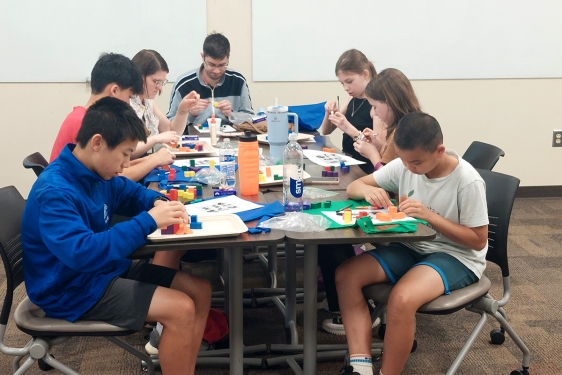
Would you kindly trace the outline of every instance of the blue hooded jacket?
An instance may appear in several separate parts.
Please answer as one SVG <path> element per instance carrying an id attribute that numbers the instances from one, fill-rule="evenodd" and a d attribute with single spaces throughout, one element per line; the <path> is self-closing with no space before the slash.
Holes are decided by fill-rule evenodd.
<path id="1" fill-rule="evenodd" d="M 67 145 L 58 158 L 43 171 L 33 186 L 26 204 L 21 225 L 24 275 L 27 293 L 31 301 L 40 307 L 51 317 L 75 321 L 93 306 L 101 297 L 103 292 L 112 279 L 126 272 L 132 262 L 126 257 L 145 243 L 146 237 L 156 229 L 156 222 L 148 213 L 159 193 L 148 189 L 124 177 L 114 177 L 107 181 L 84 166 L 72 153 L 75 145 Z M 114 213 L 133 217 L 130 221 L 119 223 L 110 228 L 111 217 Z"/>

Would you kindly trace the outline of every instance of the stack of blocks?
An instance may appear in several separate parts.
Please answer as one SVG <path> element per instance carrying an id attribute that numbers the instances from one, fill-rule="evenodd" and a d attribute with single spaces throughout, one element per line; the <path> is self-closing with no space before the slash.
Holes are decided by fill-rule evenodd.
<path id="1" fill-rule="evenodd" d="M 169 199 L 173 201 L 179 201 L 183 203 L 196 203 L 202 201 L 202 199 L 196 197 L 202 197 L 202 185 L 198 184 L 194 186 L 188 186 L 184 184 L 180 184 L 178 189 L 170 185 L 167 186 L 166 190 L 162 190 L 161 193 L 165 195 Z"/>
<path id="2" fill-rule="evenodd" d="M 270 167 L 266 167 L 265 170 L 265 176 L 264 175 L 264 174 L 260 169 L 259 174 L 259 182 L 263 183 L 264 182 L 266 181 L 265 177 L 272 177 L 272 172 Z M 283 180 L 283 176 L 281 175 L 275 174 L 273 177 L 274 181 L 279 181 Z"/>
<path id="3" fill-rule="evenodd" d="M 404 219 L 407 215 L 403 212 L 398 212 L 398 210 L 396 206 L 390 206 L 388 209 L 388 213 L 376 213 L 375 218 L 380 221 L 383 222 L 390 222 L 393 220 Z"/>
<path id="4" fill-rule="evenodd" d="M 330 208 L 331 206 L 331 201 L 329 200 L 324 201 L 326 202 L 317 202 L 303 201 L 303 210 L 308 210 L 322 208 L 322 207 L 326 208 Z"/>
<path id="5" fill-rule="evenodd" d="M 184 177 L 189 179 L 193 177 L 194 177 L 195 173 L 197 173 L 193 170 L 188 170 L 188 166 L 182 166 L 180 170 L 178 167 L 163 166 L 161 170 L 158 171 L 158 177 L 161 182 L 165 180 L 171 181 L 175 181 L 178 173 L 176 169 L 177 167 L 179 171 L 183 172 Z"/>
<path id="6" fill-rule="evenodd" d="M 181 152 L 194 152 L 203 151 L 204 145 L 203 143 L 187 142 L 180 142 L 182 143 L 178 143 L 177 149 Z"/>
<path id="7" fill-rule="evenodd" d="M 193 229 L 202 229 L 202 222 L 197 221 L 197 215 L 190 215 L 190 222 L 189 227 L 185 224 L 174 224 L 164 228 L 161 228 L 161 235 L 170 234 L 182 235 L 187 234 L 193 234 Z"/>
<path id="8" fill-rule="evenodd" d="M 322 172 L 322 177 L 338 177 L 339 175 L 337 171 L 335 171 L 335 167 L 333 166 L 326 166 L 324 170 Z"/>

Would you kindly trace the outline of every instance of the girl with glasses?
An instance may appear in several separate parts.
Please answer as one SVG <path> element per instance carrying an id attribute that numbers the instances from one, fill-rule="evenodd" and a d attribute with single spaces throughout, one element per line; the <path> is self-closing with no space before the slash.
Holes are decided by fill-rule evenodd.
<path id="1" fill-rule="evenodd" d="M 186 124 L 189 110 L 196 106 L 199 100 L 199 94 L 193 91 L 186 95 L 179 104 L 177 116 L 171 121 L 160 111 L 153 99 L 161 92 L 163 86 L 168 82 L 166 76 L 169 71 L 167 63 L 157 51 L 145 49 L 137 53 L 132 60 L 139 70 L 143 78 L 143 83 L 144 89 L 142 94 L 133 96 L 130 100 L 130 104 L 144 123 L 146 128 L 148 137 L 146 143 L 139 142 L 136 150 L 133 155 L 137 157 L 144 154 L 159 144 L 170 143 L 177 143 L 179 135 L 183 134 Z"/>

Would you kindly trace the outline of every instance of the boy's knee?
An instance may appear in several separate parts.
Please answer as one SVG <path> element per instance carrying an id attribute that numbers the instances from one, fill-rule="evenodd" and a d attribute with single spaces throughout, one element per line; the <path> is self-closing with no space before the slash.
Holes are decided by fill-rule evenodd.
<path id="1" fill-rule="evenodd" d="M 174 303 L 173 319 L 178 322 L 183 322 L 190 323 L 194 320 L 195 312 L 196 311 L 194 301 L 188 296 L 186 295 L 181 298 L 177 298 Z"/>
<path id="2" fill-rule="evenodd" d="M 337 268 L 335 274 L 335 278 L 336 286 L 340 286 L 344 284 L 346 281 L 350 281 L 350 276 L 349 278 L 350 272 L 351 272 L 349 263 L 344 263 Z"/>
<path id="3" fill-rule="evenodd" d="M 389 297 L 388 303 L 388 307 L 389 313 L 396 314 L 401 314 L 406 313 L 408 314 L 415 313 L 420 306 L 416 306 L 415 302 L 409 292 L 404 288 L 394 287 Z"/>

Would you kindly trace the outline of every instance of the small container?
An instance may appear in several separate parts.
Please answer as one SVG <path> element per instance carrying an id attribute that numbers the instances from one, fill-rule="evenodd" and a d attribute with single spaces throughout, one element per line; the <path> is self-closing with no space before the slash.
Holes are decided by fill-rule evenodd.
<path id="1" fill-rule="evenodd" d="M 244 135 L 239 137 L 238 152 L 238 170 L 240 191 L 241 195 L 257 195 L 259 191 L 259 147 L 256 135 L 253 135 L 250 131 L 246 131 Z"/>

